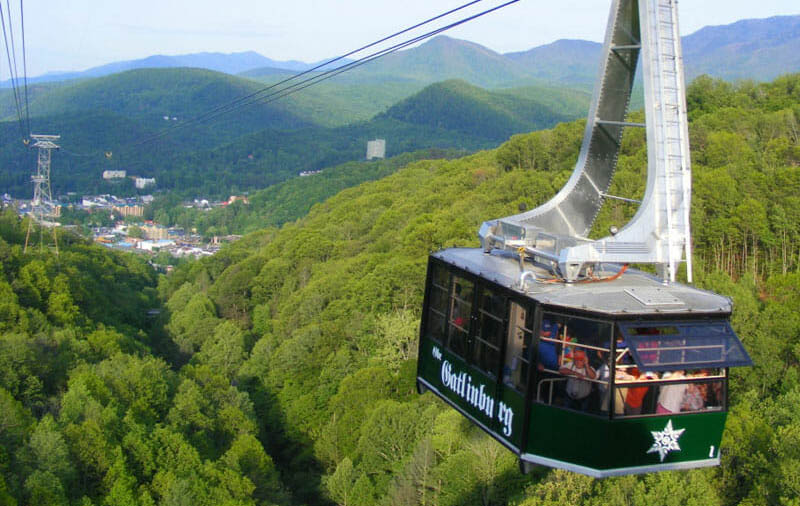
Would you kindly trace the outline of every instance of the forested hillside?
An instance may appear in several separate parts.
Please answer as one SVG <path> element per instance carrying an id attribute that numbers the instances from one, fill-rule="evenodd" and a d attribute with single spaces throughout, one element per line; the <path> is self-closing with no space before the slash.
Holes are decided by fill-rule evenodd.
<path id="1" fill-rule="evenodd" d="M 411 98 L 400 102 L 377 118 L 386 117 L 414 124 L 442 128 L 467 135 L 501 141 L 518 132 L 538 130 L 572 118 L 562 113 L 554 107 L 543 104 L 544 100 L 537 101 L 508 93 L 497 92 L 493 93 L 460 80 L 451 80 L 429 86 Z"/>
<path id="2" fill-rule="evenodd" d="M 520 476 L 514 456 L 431 395 L 416 395 L 414 383 L 417 330 L 427 252 L 452 245 L 477 245 L 476 232 L 480 222 L 544 202 L 567 180 L 577 157 L 584 121 L 561 124 L 550 130 L 515 136 L 497 149 L 454 160 L 419 160 L 383 179 L 348 189 L 312 208 L 307 217 L 283 227 L 256 232 L 207 259 L 181 267 L 156 287 L 152 272 L 140 262 L 77 243 L 64 247 L 61 256 L 20 254 L 24 228 L 11 213 L 2 216 L 0 259 L 3 270 L 0 351 L 0 504 L 393 504 L 625 505 L 630 504 L 792 505 L 800 490 L 800 290 L 800 74 L 765 84 L 729 84 L 702 78 L 689 87 L 694 179 L 693 217 L 697 284 L 734 298 L 734 326 L 754 360 L 756 367 L 733 371 L 730 409 L 720 468 L 596 480 L 565 472 L 544 470 Z M 642 194 L 646 152 L 641 129 L 626 135 L 612 194 L 633 197 Z M 603 210 L 595 233 L 624 222 L 634 211 L 622 203 Z M 163 310 L 157 319 L 145 317 L 159 302 Z M 79 281 L 83 271 L 91 272 L 95 285 Z"/>
<path id="3" fill-rule="evenodd" d="M 207 329 L 213 331 L 217 344 L 204 346 L 206 353 L 218 357 L 209 362 L 197 356 L 190 360 L 160 326 L 170 307 L 160 308 L 155 271 L 135 255 L 115 253 L 65 234 L 60 234 L 60 255 L 37 245 L 26 255 L 22 251 L 27 225 L 10 210 L 0 213 L 0 505 L 18 505 L 287 504 L 289 495 L 280 484 L 274 465 L 258 440 L 259 426 L 250 397 L 233 386 L 221 364 L 234 357 L 218 348 L 230 339 L 244 339 L 244 333 L 230 322 L 216 328 L 213 320 L 206 320 Z"/>
<path id="4" fill-rule="evenodd" d="M 513 133 L 548 127 L 583 114 L 589 98 L 580 93 L 544 88 L 491 92 L 460 82 L 433 86 L 410 97 L 393 110 L 370 119 L 332 128 L 316 124 L 315 117 L 326 117 L 327 111 L 306 111 L 311 118 L 298 116 L 287 103 L 257 104 L 232 114 L 193 124 L 188 128 L 174 128 L 183 120 L 190 119 L 263 87 L 255 82 L 199 69 L 151 69 L 133 71 L 57 88 L 37 98 L 32 109 L 37 113 L 31 120 L 37 132 L 61 133 L 61 151 L 53 154 L 52 181 L 54 196 L 69 192 L 129 194 L 135 191 L 129 181 L 127 185 L 109 183 L 100 178 L 104 170 L 126 170 L 130 176 L 156 177 L 158 188 L 188 196 L 221 197 L 267 187 L 295 176 L 300 172 L 319 169 L 364 158 L 367 140 L 379 137 L 387 140 L 387 156 L 429 148 L 474 150 L 494 147 Z M 17 199 L 30 195 L 30 175 L 35 167 L 35 152 L 22 144 L 18 122 L 0 123 L 0 187 Z M 459 107 L 439 108 L 441 103 L 459 103 Z"/>
<path id="5" fill-rule="evenodd" d="M 201 321 L 197 303 L 177 305 L 189 295 L 213 303 L 216 316 L 235 323 L 252 337 L 253 347 L 241 354 L 235 373 L 241 388 L 249 392 L 271 443 L 269 450 L 286 483 L 301 500 L 312 503 L 367 504 L 739 504 L 789 504 L 797 489 L 800 447 L 795 428 L 800 421 L 800 321 L 795 314 L 800 276 L 800 201 L 799 76 L 789 76 L 771 84 L 735 86 L 702 78 L 690 87 L 695 186 L 694 219 L 697 284 L 735 298 L 734 326 L 756 361 L 754 368 L 733 371 L 732 403 L 721 468 L 598 481 L 556 470 L 520 477 L 513 456 L 430 395 L 414 394 L 415 344 L 427 252 L 452 245 L 476 245 L 476 229 L 483 220 L 513 213 L 521 203 L 534 207 L 554 193 L 571 174 L 583 131 L 582 122 L 560 125 L 552 130 L 517 136 L 496 150 L 453 161 L 419 161 L 380 181 L 349 189 L 313 209 L 307 218 L 276 231 L 259 232 L 217 256 L 182 269 L 171 277 L 167 295 L 179 321 Z M 612 194 L 635 197 L 642 193 L 646 154 L 642 131 L 626 137 Z M 598 232 L 623 222 L 634 211 L 618 204 L 607 209 L 597 222 Z"/>
<path id="6" fill-rule="evenodd" d="M 423 159 L 455 158 L 467 154 L 462 150 L 442 150 L 432 149 L 402 154 L 391 158 L 368 161 L 350 162 L 327 168 L 318 173 L 303 177 L 294 178 L 250 194 L 248 204 L 238 201 L 232 204 L 207 211 L 184 207 L 182 199 L 173 194 L 160 197 L 146 208 L 146 217 L 162 224 L 177 225 L 187 230 L 196 229 L 198 233 L 208 237 L 232 234 L 243 234 L 269 227 L 276 227 L 305 216 L 312 207 L 343 190 L 368 181 L 373 181 L 389 175 L 412 162 Z"/>
<path id="7" fill-rule="evenodd" d="M 252 92 L 260 87 L 257 83 L 215 72 L 196 69 L 147 69 L 127 72 L 101 78 L 66 84 L 33 94 L 31 98 L 31 127 L 34 133 L 59 134 L 63 137 L 58 143 L 63 149 L 53 155 L 52 185 L 55 195 L 76 191 L 85 193 L 130 190 L 110 186 L 101 179 L 103 170 L 127 170 L 130 175 L 156 177 L 167 188 L 171 173 L 185 171 L 191 157 L 212 158 L 215 149 L 258 131 L 269 129 L 291 130 L 312 127 L 311 123 L 286 110 L 285 104 L 259 104 L 240 111 L 236 121 L 200 123 L 189 131 L 182 129 L 173 131 L 154 142 L 143 142 L 181 122 Z M 16 121 L 5 121 L 0 126 L 3 141 L 0 145 L 0 184 L 4 191 L 19 198 L 30 197 L 30 175 L 35 168 L 36 154 L 22 143 L 22 134 Z M 219 165 L 232 162 L 224 159 Z"/>
<path id="8" fill-rule="evenodd" d="M 56 87 L 49 93 L 35 98 L 30 105 L 31 115 L 35 117 L 103 111 L 139 121 L 145 126 L 156 128 L 163 126 L 164 116 L 184 120 L 196 115 L 200 112 L 241 97 L 260 88 L 256 83 L 218 72 L 192 68 L 173 69 L 148 69 L 132 70 L 94 79 L 88 79 Z M 270 104 L 257 104 L 238 117 L 239 121 L 225 129 L 217 129 L 216 134 L 222 139 L 231 134 L 230 130 L 275 127 L 289 128 L 308 125 L 306 121 L 300 120 L 287 110 L 283 103 Z M 208 133 L 203 131 L 203 138 L 209 142 L 214 139 L 205 137 Z"/>

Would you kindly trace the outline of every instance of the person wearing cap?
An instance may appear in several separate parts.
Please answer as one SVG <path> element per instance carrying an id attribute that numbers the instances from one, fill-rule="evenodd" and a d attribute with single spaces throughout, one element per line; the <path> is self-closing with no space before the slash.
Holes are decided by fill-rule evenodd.
<path id="1" fill-rule="evenodd" d="M 569 399 L 568 407 L 584 411 L 588 410 L 590 395 L 592 391 L 592 384 L 586 379 L 597 379 L 597 373 L 589 364 L 584 350 L 580 349 L 576 349 L 572 354 L 572 361 L 562 365 L 559 370 L 561 374 L 569 377 L 566 383 L 566 392 Z"/>
<path id="2" fill-rule="evenodd" d="M 537 368 L 541 371 L 546 369 L 552 371 L 558 371 L 559 365 L 557 343 L 550 341 L 540 339 L 538 343 L 538 363 Z M 543 318 L 541 328 L 540 337 L 548 339 L 557 339 L 558 328 L 557 324 Z"/>

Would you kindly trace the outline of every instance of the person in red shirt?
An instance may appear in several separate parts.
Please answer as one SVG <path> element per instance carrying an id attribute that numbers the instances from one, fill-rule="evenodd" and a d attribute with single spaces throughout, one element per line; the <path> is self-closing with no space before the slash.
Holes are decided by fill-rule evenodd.
<path id="1" fill-rule="evenodd" d="M 625 415 L 637 415 L 641 414 L 643 401 L 650 387 L 632 387 L 627 389 L 627 392 L 625 398 L 625 405 L 624 407 Z M 647 378 L 641 374 L 637 367 L 633 367 L 628 371 L 638 382 Z"/>

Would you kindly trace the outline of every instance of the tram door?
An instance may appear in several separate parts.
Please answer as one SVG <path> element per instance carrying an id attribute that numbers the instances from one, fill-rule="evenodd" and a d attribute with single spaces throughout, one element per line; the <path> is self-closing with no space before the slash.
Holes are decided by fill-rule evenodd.
<path id="1" fill-rule="evenodd" d="M 513 395 L 509 397 L 507 390 L 501 381 L 504 375 L 504 360 L 503 351 L 506 346 L 509 301 L 505 294 L 495 286 L 483 282 L 476 284 L 476 307 L 473 313 L 475 324 L 473 328 L 469 361 L 477 375 L 483 373 L 488 381 L 487 387 L 492 389 L 491 395 L 496 401 L 493 407 L 490 427 L 492 431 L 515 446 L 519 445 L 519 437 L 515 442 L 513 426 L 515 410 L 510 406 L 518 402 Z"/>
<path id="2" fill-rule="evenodd" d="M 501 400 L 504 411 L 497 416 L 501 423 L 500 430 L 517 448 L 521 448 L 525 409 L 525 396 L 531 364 L 532 350 L 532 336 L 533 311 L 524 305 L 512 300 L 509 304 L 508 315 L 509 319 L 507 327 L 505 353 L 503 364 L 502 390 Z"/>
<path id="3" fill-rule="evenodd" d="M 530 373 L 532 345 L 533 311 L 523 302 L 519 302 L 503 287 L 452 268 L 432 262 L 426 296 L 426 305 L 421 328 L 417 380 L 419 385 L 432 390 L 438 395 L 505 444 L 519 450 L 522 445 L 524 423 L 526 386 Z"/>

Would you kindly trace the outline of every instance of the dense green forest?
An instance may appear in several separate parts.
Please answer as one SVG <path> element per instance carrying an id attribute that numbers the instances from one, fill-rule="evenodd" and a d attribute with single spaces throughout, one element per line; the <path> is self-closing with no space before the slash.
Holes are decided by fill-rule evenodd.
<path id="1" fill-rule="evenodd" d="M 334 166 L 327 166 L 322 173 L 305 178 L 293 178 L 250 194 L 248 206 L 240 203 L 206 212 L 184 208 L 179 194 L 172 192 L 159 198 L 148 209 L 147 217 L 163 224 L 183 226 L 187 230 L 194 229 L 207 236 L 248 233 L 268 226 L 278 226 L 305 215 L 313 204 L 320 202 L 346 188 L 383 177 L 419 158 L 431 159 L 464 155 L 467 149 L 430 149 L 410 153 L 406 151 L 385 161 L 353 161 Z M 579 117 L 584 107 L 583 94 L 569 90 L 550 90 L 543 96 L 522 100 L 524 96 L 536 94 L 541 88 L 524 88 L 492 93 L 461 81 L 447 81 L 427 88 L 411 99 L 402 101 L 377 118 L 392 118 L 435 127 L 444 126 L 448 131 L 461 132 L 466 136 L 479 136 L 492 137 L 499 141 L 520 130 L 527 130 L 557 122 L 560 117 Z M 563 111 L 559 116 L 551 112 L 557 109 Z M 551 102 L 547 107 L 541 104 L 545 99 Z"/>
<path id="2" fill-rule="evenodd" d="M 207 237 L 231 234 L 242 234 L 269 227 L 278 226 L 306 215 L 313 205 L 321 202 L 341 191 L 367 181 L 373 181 L 389 175 L 413 161 L 424 159 L 452 158 L 467 154 L 461 150 L 443 150 L 432 149 L 409 153 L 405 153 L 391 158 L 368 161 L 350 162 L 327 168 L 320 173 L 294 178 L 250 194 L 248 204 L 238 201 L 224 207 L 215 208 L 208 211 L 185 207 L 178 195 L 171 193 L 158 198 L 145 209 L 145 218 L 170 226 L 176 225 L 188 230 L 194 230 Z"/>
<path id="3" fill-rule="evenodd" d="M 200 352 L 217 357 L 210 362 L 188 357 L 161 327 L 159 311 L 170 311 L 159 302 L 157 276 L 151 267 L 134 255 L 115 253 L 68 234 L 59 234 L 59 254 L 55 256 L 52 243 L 22 254 L 27 224 L 8 209 L 0 214 L 0 467 L 0 505 L 23 504 L 40 505 L 227 504 L 288 504 L 288 495 L 281 485 L 273 463 L 259 441 L 259 426 L 250 397 L 231 384 L 231 377 L 219 368 L 218 353 L 229 339 L 243 339 L 244 333 L 231 323 L 211 329 L 218 343 Z"/>
<path id="4" fill-rule="evenodd" d="M 62 255 L 20 253 L 26 225 L 7 212 L 0 223 L 3 303 L 0 313 L 0 504 L 297 504 L 386 505 L 425 504 L 605 505 L 644 504 L 794 505 L 800 491 L 800 257 L 800 74 L 765 84 L 731 84 L 700 77 L 689 88 L 694 185 L 693 216 L 697 285 L 734 297 L 733 325 L 754 359 L 755 367 L 732 371 L 731 406 L 719 468 L 597 480 L 566 472 L 546 470 L 520 476 L 514 456 L 431 395 L 417 395 L 414 386 L 416 337 L 427 253 L 450 245 L 477 245 L 476 232 L 480 222 L 544 202 L 567 180 L 577 157 L 585 122 L 564 123 L 549 130 L 514 136 L 499 148 L 455 160 L 418 160 L 382 179 L 350 188 L 319 204 L 297 222 L 254 232 L 209 258 L 183 266 L 160 280 L 140 261 L 62 238 Z M 642 130 L 625 135 L 612 194 L 634 197 L 641 194 L 647 157 Z M 594 234 L 623 222 L 635 211 L 622 203 L 603 209 Z"/>

